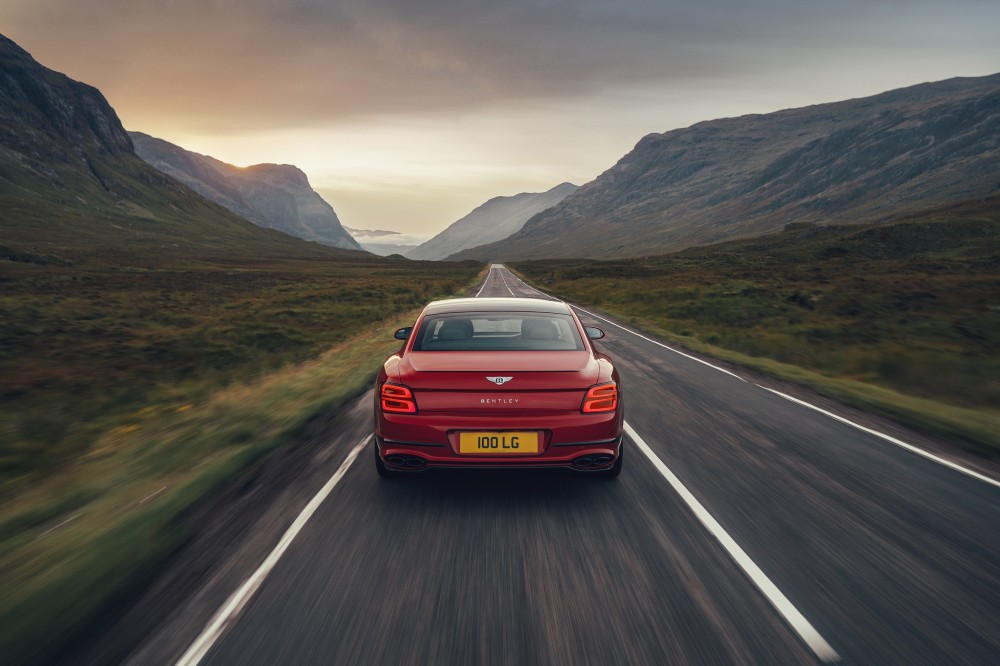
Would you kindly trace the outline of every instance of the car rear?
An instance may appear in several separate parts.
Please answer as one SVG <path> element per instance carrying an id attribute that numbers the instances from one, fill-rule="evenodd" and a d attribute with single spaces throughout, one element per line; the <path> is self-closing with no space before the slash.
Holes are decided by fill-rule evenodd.
<path id="1" fill-rule="evenodd" d="M 399 471 L 444 467 L 566 467 L 583 471 L 610 470 L 619 458 L 623 418 L 619 379 L 608 357 L 594 353 L 583 327 L 570 309 L 562 303 L 532 299 L 503 299 L 505 308 L 488 298 L 472 302 L 433 304 L 423 312 L 401 352 L 387 361 L 376 387 L 376 432 L 379 460 L 386 469 Z"/>

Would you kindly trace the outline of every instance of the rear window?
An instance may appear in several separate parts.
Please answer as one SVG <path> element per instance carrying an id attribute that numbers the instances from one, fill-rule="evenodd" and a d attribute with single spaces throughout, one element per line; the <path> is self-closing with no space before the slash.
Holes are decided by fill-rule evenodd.
<path id="1" fill-rule="evenodd" d="M 585 348 L 574 321 L 570 315 L 539 313 L 489 313 L 485 314 L 433 315 L 424 318 L 412 347 L 413 351 L 531 351 L 581 351 Z"/>

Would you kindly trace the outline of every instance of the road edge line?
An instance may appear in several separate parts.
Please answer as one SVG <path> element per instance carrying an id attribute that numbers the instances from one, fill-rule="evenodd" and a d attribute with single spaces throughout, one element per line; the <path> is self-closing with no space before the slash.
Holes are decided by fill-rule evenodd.
<path id="1" fill-rule="evenodd" d="M 231 627 L 298 534 L 344 476 L 363 448 L 373 437 L 369 434 L 364 437 L 349 453 L 339 468 L 303 509 L 271 552 L 254 572 L 229 598 L 211 619 L 202 632 L 175 664 L 175 666 L 196 666 L 224 633 Z"/>
<path id="2" fill-rule="evenodd" d="M 771 388 L 758 384 L 754 385 L 779 396 L 787 400 L 816 411 L 845 424 L 849 425 L 886 441 L 913 453 L 964 474 L 994 486 L 1000 487 L 1000 481 L 974 471 L 959 464 L 881 432 L 856 423 L 845 418 L 804 401 Z"/>
<path id="3" fill-rule="evenodd" d="M 876 430 L 869 428 L 829 411 L 771 388 L 755 383 L 754 385 L 800 405 L 809 408 L 845 424 L 882 439 L 906 450 L 988 484 L 1000 488 L 1000 480 L 995 479 L 913 445 Z M 634 335 L 668 350 L 734 377 L 746 383 L 750 383 L 736 374 L 691 355 L 684 353 L 574 304 L 569 304 L 574 308 Z M 521 280 L 524 285 L 540 294 L 545 294 Z"/>
<path id="4" fill-rule="evenodd" d="M 827 663 L 840 661 L 840 656 L 746 553 L 684 485 L 629 424 L 625 421 L 624 428 L 626 433 L 636 446 L 641 450 L 684 501 L 703 525 L 722 546 L 795 632 L 819 659 Z"/>
<path id="5" fill-rule="evenodd" d="M 715 365 L 701 359 L 678 350 L 623 326 L 574 304 L 569 304 L 573 307 L 595 318 L 602 320 L 636 336 L 689 359 L 695 361 L 731 376 L 745 383 L 748 381 L 724 368 Z"/>

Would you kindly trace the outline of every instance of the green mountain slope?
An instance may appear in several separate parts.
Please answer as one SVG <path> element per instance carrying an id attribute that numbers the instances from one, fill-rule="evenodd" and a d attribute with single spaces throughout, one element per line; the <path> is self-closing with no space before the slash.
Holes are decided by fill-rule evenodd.
<path id="1" fill-rule="evenodd" d="M 646 136 L 616 165 L 554 207 L 531 218 L 519 232 L 502 241 L 459 253 L 452 258 L 512 260 L 526 258 L 643 256 L 778 230 L 792 222 L 850 223 L 881 220 L 995 192 L 1000 186 L 1000 74 L 978 78 L 960 78 L 915 86 L 861 99 L 700 123 L 685 129 Z"/>
<path id="2" fill-rule="evenodd" d="M 342 226 L 334 210 L 311 186 L 305 173 L 293 165 L 260 164 L 242 168 L 187 150 L 163 140 L 138 132 L 129 132 L 138 156 L 159 170 L 191 188 L 206 198 L 263 227 L 272 228 L 297 237 L 335 247 L 358 250 L 363 249 Z"/>
<path id="3" fill-rule="evenodd" d="M 133 145 L 113 109 L 98 90 L 42 66 L 16 44 L 0 34 L 0 244 L 3 255 L 27 260 L 33 257 L 56 257 L 71 261 L 92 260 L 124 265 L 174 262 L 237 263 L 246 259 L 287 258 L 333 259 L 351 257 L 352 253 L 309 243 L 252 224 L 157 171 L 134 155 Z"/>

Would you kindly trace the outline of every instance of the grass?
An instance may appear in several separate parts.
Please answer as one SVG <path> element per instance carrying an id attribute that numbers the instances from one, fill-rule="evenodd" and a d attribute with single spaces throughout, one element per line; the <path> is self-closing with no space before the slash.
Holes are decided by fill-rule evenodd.
<path id="1" fill-rule="evenodd" d="M 50 653 L 121 594 L 142 580 L 185 539 L 188 527 L 181 518 L 186 511 L 229 480 L 295 436 L 315 415 L 335 409 L 365 390 L 383 358 L 399 346 L 391 331 L 409 322 L 428 299 L 465 290 L 483 268 L 478 264 L 434 264 L 365 256 L 261 259 L 241 267 L 202 265 L 186 270 L 179 263 L 142 261 L 144 267 L 131 269 L 62 252 L 60 260 L 24 260 L 27 251 L 19 249 L 15 259 L 0 260 L 0 309 L 4 322 L 0 361 L 0 654 L 15 662 Z"/>
<path id="2" fill-rule="evenodd" d="M 399 346 L 391 331 L 416 315 L 413 311 L 388 324 L 368 328 L 362 335 L 325 353 L 317 359 L 278 371 L 251 383 L 225 388 L 182 410 L 134 415 L 131 423 L 103 433 L 86 459 L 77 462 L 76 479 L 77 493 L 53 493 L 52 488 L 25 493 L 5 508 L 4 538 L 0 561 L 0 586 L 6 591 L 0 602 L 0 653 L 21 657 L 29 647 L 43 646 L 53 627 L 67 629 L 84 622 L 123 589 L 142 576 L 184 540 L 188 527 L 180 518 L 187 509 L 253 463 L 296 436 L 314 415 L 335 409 L 366 389 L 382 359 Z M 59 513 L 57 525 L 70 513 L 74 520 L 51 532 L 47 523 L 25 528 L 25 511 L 38 510 L 48 501 Z M 12 530 L 9 521 L 21 522 Z"/>
<path id="3" fill-rule="evenodd" d="M 1000 202 L 991 198 L 915 215 L 887 224 L 871 226 L 832 226 L 792 225 L 779 234 L 687 250 L 671 255 L 612 261 L 557 261 L 516 263 L 512 266 L 536 285 L 573 302 L 594 306 L 685 346 L 812 387 L 847 402 L 884 413 L 910 425 L 992 457 L 1000 456 Z"/>
<path id="4" fill-rule="evenodd" d="M 353 335 L 359 328 L 426 303 L 434 294 L 451 293 L 467 283 L 479 268 L 476 264 L 436 266 L 414 262 L 372 259 L 365 261 L 285 262 L 240 270 L 163 268 L 130 271 L 0 261 L 0 308 L 5 323 L 0 354 L 0 497 L 6 501 L 24 487 L 33 486 L 89 452 L 98 436 L 144 410 L 159 411 L 196 401 L 222 386 L 249 379 L 314 356 Z"/>
<path id="5" fill-rule="evenodd" d="M 123 146 L 115 147 L 81 124 L 67 133 L 32 83 L 24 97 L 14 101 L 0 157 L 0 645 L 0 661 L 10 663 L 50 654 L 122 593 L 151 572 L 185 537 L 184 513 L 239 472 L 290 440 L 318 413 L 333 410 L 364 389 L 382 358 L 398 345 L 391 330 L 412 320 L 415 309 L 434 297 L 465 290 L 483 267 L 477 263 L 432 264 L 326 247 L 254 225 L 150 167 Z M 22 73 L 73 108 L 91 93 L 69 87 L 63 76 L 27 64 Z"/>

